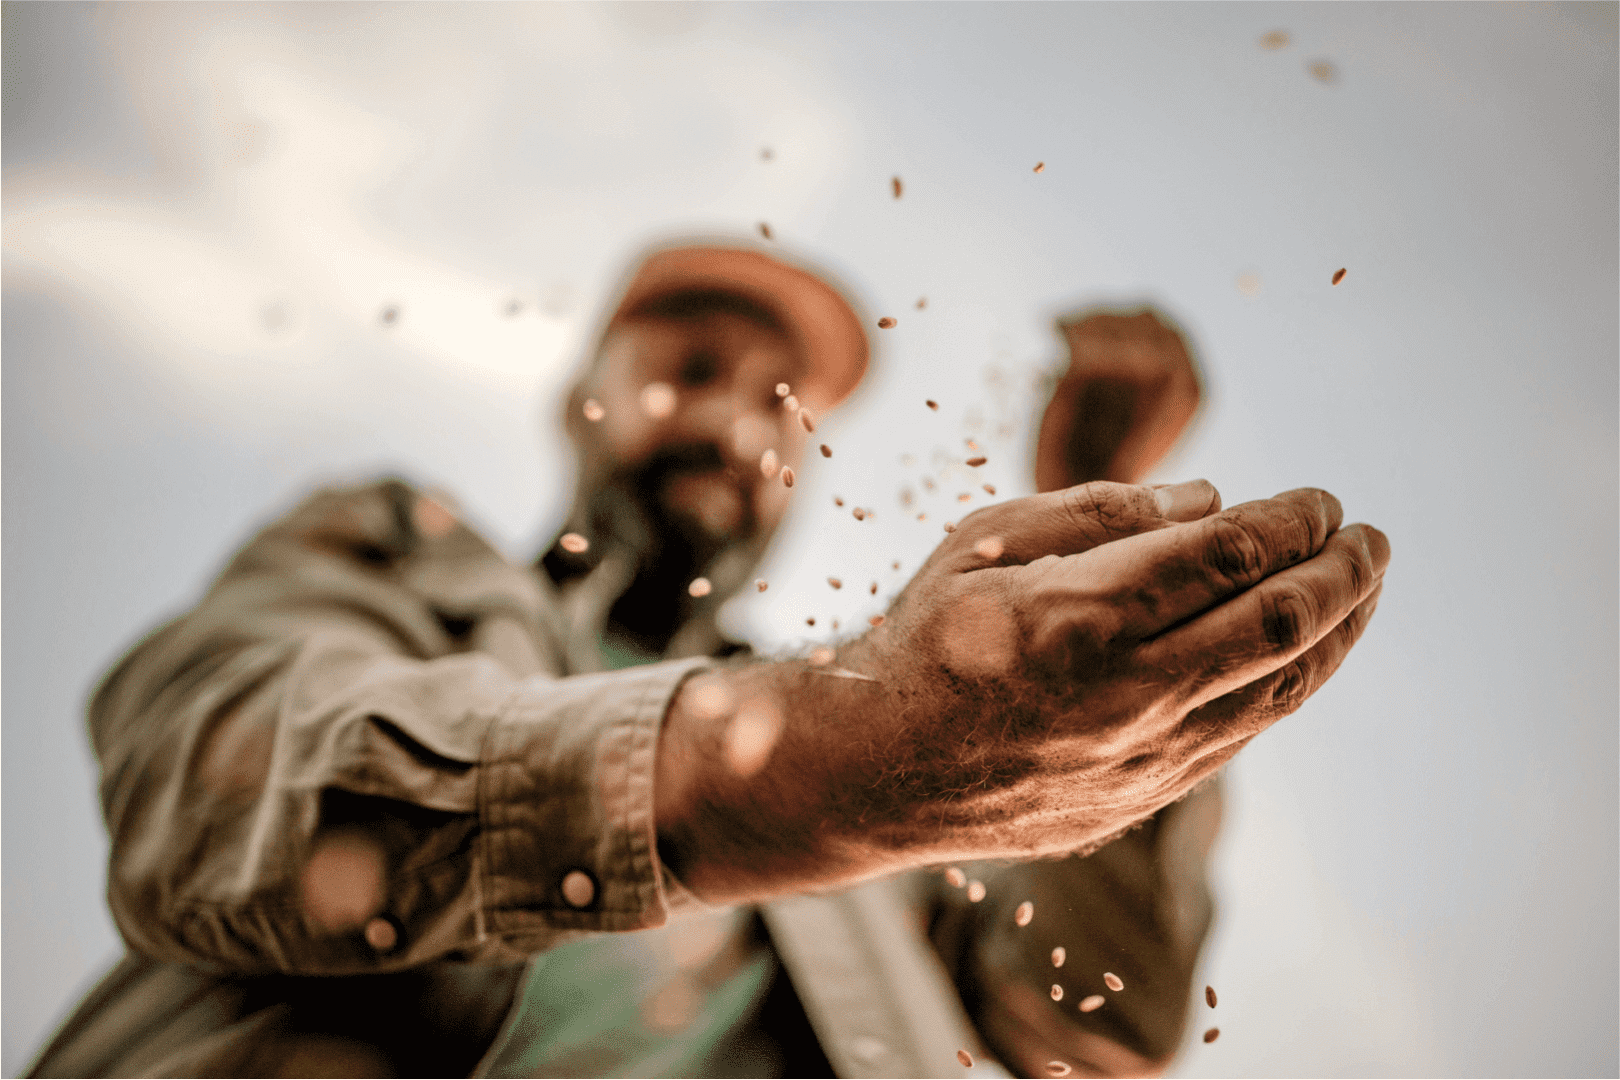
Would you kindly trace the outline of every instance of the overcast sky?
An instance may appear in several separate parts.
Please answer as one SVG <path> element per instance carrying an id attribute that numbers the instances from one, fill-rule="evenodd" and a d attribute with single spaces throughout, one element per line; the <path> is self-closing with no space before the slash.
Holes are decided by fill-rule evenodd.
<path id="1" fill-rule="evenodd" d="M 156 621 L 188 605 L 251 529 L 316 483 L 393 471 L 455 491 L 480 529 L 514 558 L 528 558 L 559 522 L 572 479 L 556 399 L 635 251 L 670 235 L 749 236 L 767 220 L 780 247 L 835 272 L 872 315 L 897 315 L 857 399 L 818 430 L 838 452 L 806 469 L 790 519 L 763 572 L 772 588 L 736 601 L 727 625 L 765 650 L 804 647 L 806 614 L 853 622 L 893 594 L 936 541 L 960 486 L 935 458 L 978 438 L 1000 498 L 1030 491 L 1028 453 L 1043 377 L 1062 359 L 1051 320 L 1088 304 L 1158 302 L 1187 329 L 1209 377 L 1207 408 L 1158 478 L 1209 477 L 1231 504 L 1309 483 L 1388 533 L 1395 552 L 1377 617 L 1340 674 L 1305 708 L 1251 745 L 1230 769 L 1231 808 L 1217 853 L 1218 919 L 1200 977 L 1220 990 L 1219 1043 L 1196 1042 L 1209 1011 L 1200 1005 L 1178 1075 L 1615 1075 L 1617 1062 L 1617 449 L 1617 139 L 1616 5 L 1333 4 L 475 5 L 6 5 L 4 10 L 4 1070 L 12 1075 L 120 949 L 103 902 L 105 850 L 81 710 L 95 678 Z M 941 489 L 925 523 L 899 512 L 897 492 L 928 473 Z M 879 580 L 883 592 L 827 593 L 826 575 Z M 832 495 L 878 510 L 868 523 L 833 508 Z"/>

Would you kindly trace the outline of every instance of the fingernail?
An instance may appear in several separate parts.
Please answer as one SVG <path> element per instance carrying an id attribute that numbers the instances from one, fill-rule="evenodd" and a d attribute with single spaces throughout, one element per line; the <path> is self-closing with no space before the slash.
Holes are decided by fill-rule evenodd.
<path id="1" fill-rule="evenodd" d="M 1206 480 L 1200 479 L 1166 486 L 1155 490 L 1155 496 L 1161 515 L 1168 520 L 1183 522 L 1201 519 L 1214 503 L 1215 495 L 1213 485 Z"/>

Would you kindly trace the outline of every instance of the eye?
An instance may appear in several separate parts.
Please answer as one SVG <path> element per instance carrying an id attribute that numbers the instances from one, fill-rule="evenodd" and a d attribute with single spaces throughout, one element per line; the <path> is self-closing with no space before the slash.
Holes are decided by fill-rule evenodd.
<path id="1" fill-rule="evenodd" d="M 717 358 L 711 353 L 701 350 L 690 355 L 685 362 L 680 377 L 683 384 L 689 387 L 701 387 L 712 381 L 718 373 L 719 365 Z"/>

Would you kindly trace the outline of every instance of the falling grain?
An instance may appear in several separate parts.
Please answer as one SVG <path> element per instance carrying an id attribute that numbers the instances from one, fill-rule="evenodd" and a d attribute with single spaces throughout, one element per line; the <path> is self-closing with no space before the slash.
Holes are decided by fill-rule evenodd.
<path id="1" fill-rule="evenodd" d="M 901 567 L 901 563 L 897 560 L 892 563 L 892 570 L 899 571 Z"/>
<path id="2" fill-rule="evenodd" d="M 771 229 L 768 223 L 760 222 L 758 227 L 761 234 L 766 240 L 770 240 L 773 238 Z"/>
<path id="3" fill-rule="evenodd" d="M 1318 60 L 1307 66 L 1312 77 L 1325 84 L 1333 84 L 1337 79 L 1337 69 L 1331 62 L 1324 60 Z"/>
<path id="4" fill-rule="evenodd" d="M 959 1049 L 956 1055 L 959 1062 L 963 1068 L 971 1069 L 974 1065 L 974 1058 L 966 1049 Z"/>
<path id="5" fill-rule="evenodd" d="M 835 590 L 838 590 L 842 588 L 842 580 L 836 577 L 827 577 L 828 584 Z"/>
<path id="6" fill-rule="evenodd" d="M 1262 48 L 1269 50 L 1276 50 L 1287 46 L 1290 42 L 1290 36 L 1286 30 L 1273 30 L 1261 36 L 1259 43 Z"/>
<path id="7" fill-rule="evenodd" d="M 983 484 L 983 490 L 989 495 L 994 496 L 996 493 L 996 488 L 991 484 Z"/>
<path id="8" fill-rule="evenodd" d="M 964 888 L 967 884 L 967 879 L 963 871 L 956 867 L 951 867 L 946 870 L 945 875 L 947 881 L 952 887 L 959 888 Z"/>
<path id="9" fill-rule="evenodd" d="M 589 540 L 578 533 L 570 532 L 562 535 L 559 540 L 559 544 L 565 551 L 575 554 L 584 553 L 589 547 Z"/>
<path id="10" fill-rule="evenodd" d="M 970 501 L 971 497 L 971 493 L 967 492 L 963 492 L 958 494 L 957 501 L 963 503 Z"/>
<path id="11" fill-rule="evenodd" d="M 777 397 L 784 398 L 790 393 L 790 385 L 784 382 L 776 384 L 775 391 Z"/>
<path id="12" fill-rule="evenodd" d="M 1217 1003 L 1217 996 L 1212 986 L 1206 985 L 1204 995 L 1206 1003 L 1212 1009 L 1216 1007 Z"/>
<path id="13" fill-rule="evenodd" d="M 795 475 L 794 470 L 790 467 L 784 466 L 780 473 L 782 481 L 785 487 L 792 488 L 795 482 Z"/>
<path id="14" fill-rule="evenodd" d="M 1086 1013 L 1092 1012 L 1104 1005 L 1106 1000 L 1102 995 L 1090 995 L 1083 999 L 1079 1004 L 1079 1011 Z"/>
<path id="15" fill-rule="evenodd" d="M 885 616 L 880 614 L 869 617 L 868 621 L 871 626 L 875 628 L 881 626 L 885 621 Z"/>
<path id="16" fill-rule="evenodd" d="M 779 469 L 779 460 L 776 451 L 768 447 L 762 454 L 759 467 L 763 476 L 768 479 L 775 477 Z"/>
<path id="17" fill-rule="evenodd" d="M 891 180 L 893 195 L 895 199 L 901 198 L 903 191 L 902 181 L 900 177 L 896 176 Z"/>
<path id="18" fill-rule="evenodd" d="M 809 626 L 814 627 L 816 622 L 815 617 L 806 617 L 806 624 Z"/>
<path id="19" fill-rule="evenodd" d="M 917 301 L 915 306 L 917 310 L 921 310 L 925 309 L 927 305 L 927 301 L 926 297 L 920 297 Z"/>
<path id="20" fill-rule="evenodd" d="M 877 324 L 879 328 L 884 329 L 893 328 L 897 323 L 895 319 L 891 317 L 883 317 L 879 319 Z"/>
<path id="21" fill-rule="evenodd" d="M 840 507 L 844 506 L 844 502 L 841 497 L 835 495 L 833 499 L 835 506 Z"/>
<path id="22" fill-rule="evenodd" d="M 605 415 L 605 411 L 602 405 L 594 399 L 587 399 L 583 404 L 582 412 L 585 419 L 590 422 L 599 422 Z"/>
<path id="23" fill-rule="evenodd" d="M 1050 992 L 1051 999 L 1055 1001 L 1061 1001 L 1064 993 L 1062 987 L 1057 984 L 1052 984 Z"/>
<path id="24" fill-rule="evenodd" d="M 1212 1043 L 1217 1040 L 1220 1034 L 1220 1029 L 1217 1027 L 1212 1027 L 1205 1032 L 1203 1036 L 1203 1042 L 1207 1044 Z"/>
<path id="25" fill-rule="evenodd" d="M 695 598 L 700 598 L 708 595 L 712 590 L 712 584 L 706 577 L 697 577 L 688 585 L 688 591 L 691 596 Z"/>
<path id="26" fill-rule="evenodd" d="M 1123 981 L 1118 976 L 1111 972 L 1105 972 L 1103 976 L 1103 980 L 1108 989 L 1115 992 L 1123 991 L 1124 987 Z"/>
<path id="27" fill-rule="evenodd" d="M 878 591 L 878 583 L 874 581 L 871 583 L 869 591 L 871 595 L 876 595 Z"/>
<path id="28" fill-rule="evenodd" d="M 1046 1062 L 1045 1068 L 1049 1076 L 1058 1077 L 1066 1077 L 1071 1071 L 1071 1066 L 1064 1062 L 1056 1060 Z"/>
<path id="29" fill-rule="evenodd" d="M 1034 912 L 1034 907 L 1032 902 L 1028 901 L 1021 902 L 1015 912 L 1015 925 L 1019 927 L 1024 927 L 1029 925 L 1032 920 Z"/>
<path id="30" fill-rule="evenodd" d="M 1331 284 L 1336 286 L 1343 280 L 1347 272 L 1345 268 L 1341 268 L 1332 275 Z"/>
<path id="31" fill-rule="evenodd" d="M 1061 968 L 1064 964 L 1066 960 L 1066 949 L 1062 946 L 1057 946 L 1052 950 L 1051 957 L 1052 964 L 1056 968 Z"/>
<path id="32" fill-rule="evenodd" d="M 643 412 L 652 419 L 660 420 L 668 418 L 674 412 L 677 401 L 676 391 L 668 383 L 655 382 L 647 385 L 642 389 L 639 400 Z"/>
<path id="33" fill-rule="evenodd" d="M 857 507 L 852 510 L 852 516 L 857 520 L 864 520 L 866 516 L 866 511 L 862 508 Z"/>
<path id="34" fill-rule="evenodd" d="M 766 591 L 768 587 L 768 582 L 764 579 L 757 579 L 755 583 L 757 591 L 762 593 Z"/>
<path id="35" fill-rule="evenodd" d="M 966 460 L 965 463 L 967 466 L 976 468 L 985 464 L 988 459 L 984 456 L 976 456 Z"/>
<path id="36" fill-rule="evenodd" d="M 937 411 L 939 407 L 937 402 L 931 399 L 925 400 L 926 406 L 931 410 Z"/>
<path id="37" fill-rule="evenodd" d="M 815 429 L 811 416 L 808 410 L 801 410 L 799 413 L 799 418 L 802 426 L 807 433 L 813 433 Z"/>
<path id="38" fill-rule="evenodd" d="M 1037 174 L 1042 173 L 1045 167 L 1044 162 L 1038 162 L 1034 167 L 1033 171 Z"/>
<path id="39" fill-rule="evenodd" d="M 824 458 L 830 458 L 832 455 L 832 451 L 829 446 L 825 444 L 821 444 L 819 449 L 821 454 Z"/>
<path id="40" fill-rule="evenodd" d="M 946 522 L 943 527 L 946 533 L 954 533 L 956 530 L 956 525 L 951 522 Z"/>
<path id="41" fill-rule="evenodd" d="M 795 395 L 790 393 L 783 400 L 783 407 L 790 412 L 798 412 L 800 407 L 799 402 Z"/>
<path id="42" fill-rule="evenodd" d="M 967 897 L 970 902 L 977 903 L 983 900 L 986 894 L 986 888 L 982 882 L 977 880 L 970 880 L 967 886 L 966 893 Z"/>

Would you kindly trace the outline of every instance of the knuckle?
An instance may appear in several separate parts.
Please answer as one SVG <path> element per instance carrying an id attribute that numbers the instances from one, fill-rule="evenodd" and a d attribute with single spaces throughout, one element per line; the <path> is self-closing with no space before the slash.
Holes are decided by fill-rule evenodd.
<path id="1" fill-rule="evenodd" d="M 1359 598 L 1366 595 L 1372 586 L 1375 573 L 1370 553 L 1364 543 L 1348 544 L 1344 558 L 1345 570 L 1353 596 Z"/>
<path id="2" fill-rule="evenodd" d="M 1280 585 L 1265 597 L 1262 607 L 1262 631 L 1266 642 L 1279 652 L 1292 652 L 1304 647 L 1314 640 L 1315 615 L 1313 599 L 1307 591 L 1297 585 Z"/>
<path id="3" fill-rule="evenodd" d="M 1205 557 L 1211 570 L 1238 587 L 1246 587 L 1260 581 L 1264 572 L 1264 548 L 1250 528 L 1237 519 L 1223 518 L 1213 522 L 1210 540 L 1205 549 Z"/>
<path id="4" fill-rule="evenodd" d="M 1311 680 L 1309 666 L 1304 657 L 1291 662 L 1272 675 L 1269 699 L 1269 707 L 1272 714 L 1279 717 L 1291 714 L 1299 709 L 1311 694 Z"/>

